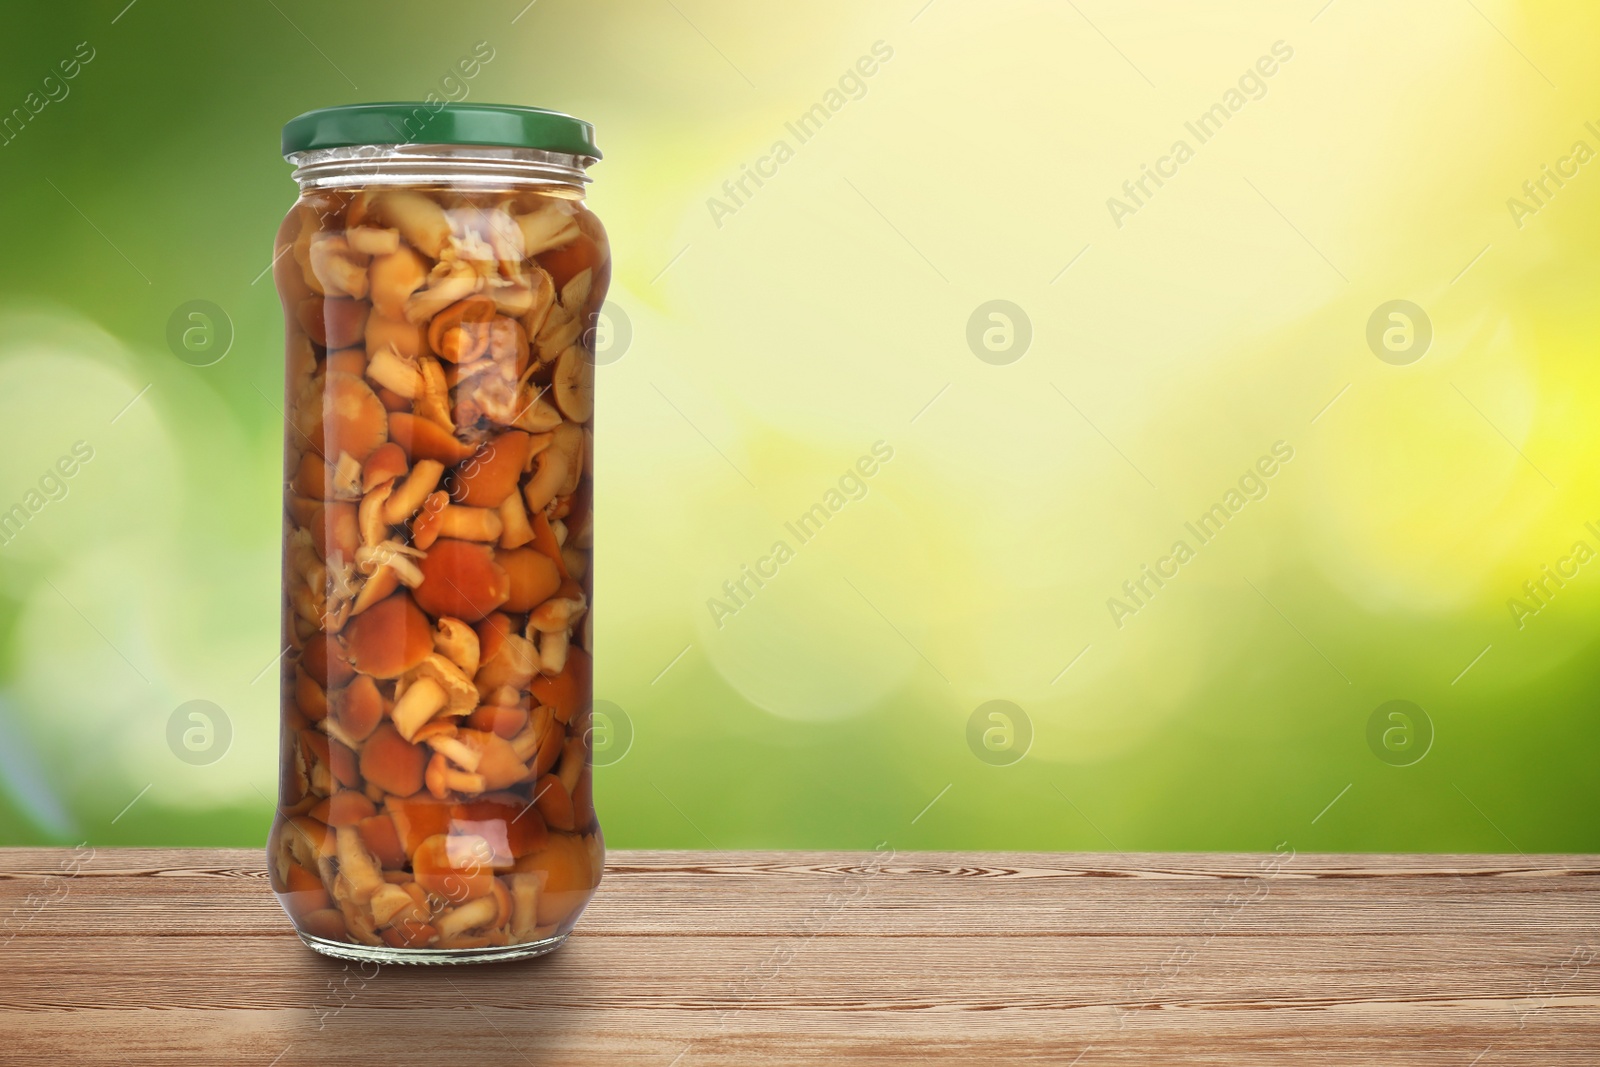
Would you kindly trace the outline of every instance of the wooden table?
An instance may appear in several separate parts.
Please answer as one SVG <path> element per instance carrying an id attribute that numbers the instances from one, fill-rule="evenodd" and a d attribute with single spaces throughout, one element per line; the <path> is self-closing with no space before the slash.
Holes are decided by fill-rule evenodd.
<path id="1" fill-rule="evenodd" d="M 300 945 L 271 895 L 258 850 L 0 850 L 0 1064 L 93 1063 L 172 1065 L 627 1064 L 689 1067 L 790 1063 L 1307 1064 L 1592 1065 L 1600 1063 L 1600 857 L 1130 855 L 615 852 L 600 893 L 568 946 L 535 962 L 454 968 L 364 968 L 324 959 Z"/>

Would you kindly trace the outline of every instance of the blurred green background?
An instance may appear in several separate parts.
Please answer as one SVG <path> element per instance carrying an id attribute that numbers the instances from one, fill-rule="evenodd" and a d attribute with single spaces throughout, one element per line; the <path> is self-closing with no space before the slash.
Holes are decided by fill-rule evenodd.
<path id="1" fill-rule="evenodd" d="M 1600 15 L 1591 3 L 1477 0 L 1148 3 L 919 0 L 774 6 L 717 0 L 187 4 L 114 1 L 11 9 L 0 45 L 0 222 L 0 513 L 21 505 L 26 519 L 0 538 L 0 843 L 260 844 L 275 784 L 281 317 L 266 269 L 274 231 L 296 192 L 276 146 L 283 121 L 314 106 L 427 96 L 551 106 L 594 121 L 604 152 L 590 202 L 609 226 L 617 263 L 600 386 L 597 696 L 614 707 L 595 792 L 611 846 L 914 848 L 1596 851 L 1600 588 L 1600 391 L 1595 242 L 1600 221 Z M 209 300 L 231 321 L 231 348 L 208 367 L 178 358 L 166 337 L 176 309 Z M 209 756 L 184 761 L 168 736 L 176 709 L 198 699 L 222 709 Z M 451 72 L 482 41 L 494 54 L 470 80 Z M 1187 526 L 1220 503 L 1227 523 L 1203 538 Z M 871 477 L 840 480 L 881 441 Z"/>

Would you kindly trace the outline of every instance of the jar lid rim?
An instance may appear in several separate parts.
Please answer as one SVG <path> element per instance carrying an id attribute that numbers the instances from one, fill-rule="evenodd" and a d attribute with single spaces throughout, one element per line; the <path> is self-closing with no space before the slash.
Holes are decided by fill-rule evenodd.
<path id="1" fill-rule="evenodd" d="M 309 111 L 287 122 L 282 131 L 282 149 L 284 156 L 321 148 L 406 144 L 477 145 L 538 149 L 600 160 L 601 154 L 595 145 L 593 125 L 564 113 L 537 107 L 515 105 L 435 103 L 416 101 L 342 105 Z"/>

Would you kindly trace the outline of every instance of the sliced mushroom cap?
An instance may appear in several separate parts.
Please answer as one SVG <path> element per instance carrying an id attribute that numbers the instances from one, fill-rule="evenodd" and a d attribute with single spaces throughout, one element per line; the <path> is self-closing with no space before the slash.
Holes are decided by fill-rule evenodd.
<path id="1" fill-rule="evenodd" d="M 308 720 L 321 721 L 328 713 L 328 702 L 324 689 L 304 669 L 302 665 L 296 668 L 295 693 L 295 704 Z"/>
<path id="2" fill-rule="evenodd" d="M 386 189 L 373 196 L 366 208 L 366 217 L 372 221 L 397 228 L 402 236 L 412 245 L 431 258 L 438 259 L 452 234 L 450 222 L 443 208 L 431 198 L 422 193 L 403 189 Z"/>
<path id="3" fill-rule="evenodd" d="M 525 255 L 534 256 L 569 243 L 579 236 L 578 225 L 567 204 L 554 200 L 548 200 L 533 212 L 514 216 L 522 232 Z"/>
<path id="4" fill-rule="evenodd" d="M 431 625 L 408 593 L 401 590 L 355 617 L 346 636 L 351 661 L 357 671 L 381 679 L 395 678 L 413 669 L 432 652 Z"/>
<path id="5" fill-rule="evenodd" d="M 357 675 L 347 686 L 332 693 L 329 698 L 330 714 L 340 730 L 346 737 L 357 743 L 368 737 L 381 721 L 384 713 L 383 699 L 373 679 L 365 675 Z"/>
<path id="6" fill-rule="evenodd" d="M 567 480 L 558 487 L 558 496 L 566 497 L 575 492 L 581 480 L 584 468 L 584 428 L 575 423 L 565 422 L 552 431 L 553 439 L 549 450 L 562 452 L 567 458 Z"/>
<path id="7" fill-rule="evenodd" d="M 550 313 L 557 303 L 557 297 L 553 281 L 549 273 L 537 266 L 530 266 L 529 274 L 532 291 L 532 301 L 529 309 L 521 318 L 521 323 L 528 338 L 537 337 Z"/>
<path id="8" fill-rule="evenodd" d="M 479 357 L 488 349 L 496 308 L 494 300 L 486 295 L 471 295 L 443 309 L 433 316 L 428 328 L 428 339 L 432 349 L 441 359 L 457 364 L 469 362 Z"/>
<path id="9" fill-rule="evenodd" d="M 447 505 L 441 514 L 438 535 L 442 537 L 478 542 L 497 542 L 504 530 L 497 510 L 489 508 L 469 507 L 457 505 Z"/>
<path id="10" fill-rule="evenodd" d="M 346 240 L 353 251 L 363 255 L 373 256 L 395 253 L 400 247 L 398 230 L 367 226 L 351 226 L 345 233 Z"/>
<path id="11" fill-rule="evenodd" d="M 503 549 L 513 549 L 523 546 L 533 539 L 534 533 L 527 514 L 524 501 L 519 493 L 513 491 L 505 497 L 498 508 L 502 524 L 502 533 L 498 546 Z"/>
<path id="12" fill-rule="evenodd" d="M 484 641 L 482 663 L 474 681 L 482 695 L 507 687 L 515 691 L 526 688 L 538 669 L 537 651 L 532 643 L 519 634 L 502 632 L 497 628 L 484 632 L 480 631 L 480 640 Z"/>
<path id="13" fill-rule="evenodd" d="M 400 477 L 406 474 L 408 467 L 408 461 L 404 451 L 398 444 L 390 441 L 377 448 L 366 460 L 362 470 L 362 490 L 367 493 L 380 484 Z"/>
<path id="14" fill-rule="evenodd" d="M 468 726 L 473 729 L 495 733 L 509 740 L 519 734 L 526 726 L 529 720 L 529 711 L 511 704 L 482 702 L 466 720 Z M 515 702 L 518 695 L 512 692 L 512 698 Z"/>
<path id="15" fill-rule="evenodd" d="M 477 635 L 470 626 L 458 619 L 443 616 L 437 622 L 434 637 L 435 651 L 445 656 L 458 666 L 469 679 L 476 674 L 480 659 L 480 643 Z"/>
<path id="16" fill-rule="evenodd" d="M 324 500 L 331 499 L 331 473 L 325 460 L 317 453 L 308 451 L 301 456 L 290 482 L 291 487 L 295 492 L 304 497 Z"/>
<path id="17" fill-rule="evenodd" d="M 408 856 L 401 844 L 394 820 L 390 814 L 385 812 L 373 815 L 360 821 L 358 829 L 365 844 L 386 870 L 402 868 L 408 863 Z"/>
<path id="18" fill-rule="evenodd" d="M 420 357 L 417 362 L 422 382 L 421 390 L 413 400 L 413 411 L 419 417 L 435 422 L 447 432 L 453 434 L 455 430 L 448 384 L 438 361 L 431 357 Z"/>
<path id="19" fill-rule="evenodd" d="M 353 826 L 341 826 L 336 829 L 336 852 L 340 874 L 348 882 L 357 902 L 365 904 L 384 883 L 381 869 L 362 841 L 358 830 Z"/>
<path id="20" fill-rule="evenodd" d="M 551 558 L 529 546 L 511 550 L 501 550 L 496 553 L 496 559 L 508 575 L 510 583 L 508 597 L 504 604 L 506 610 L 518 613 L 529 612 L 560 590 L 562 581 L 557 565 Z"/>
<path id="21" fill-rule="evenodd" d="M 453 661 L 437 653 L 429 653 L 410 673 L 405 690 L 397 698 L 389 714 L 401 736 L 413 741 L 422 726 L 437 716 L 465 716 L 476 707 L 479 695 L 473 682 Z"/>
<path id="22" fill-rule="evenodd" d="M 449 263 L 442 261 L 430 272 L 427 287 L 409 297 L 405 302 L 404 317 L 408 321 L 419 326 L 452 304 L 475 293 L 483 281 L 468 263 Z"/>
<path id="23" fill-rule="evenodd" d="M 401 397 L 412 400 L 422 392 L 424 383 L 418 360 L 425 357 L 404 357 L 390 344 L 381 348 L 372 355 L 365 368 L 365 376 L 378 385 Z"/>
<path id="24" fill-rule="evenodd" d="M 279 893 L 285 907 L 293 918 L 299 918 L 309 912 L 330 907 L 332 902 L 318 875 L 306 867 L 288 860 L 281 852 L 276 852 L 274 865 L 269 869 L 273 877 L 273 888 Z"/>
<path id="25" fill-rule="evenodd" d="M 382 930 L 379 934 L 387 944 L 395 948 L 413 948 L 436 947 L 438 940 L 437 929 L 428 922 L 405 918 Z"/>
<path id="26" fill-rule="evenodd" d="M 524 728 L 509 739 L 519 759 L 524 760 L 531 760 L 540 752 L 548 734 L 562 735 L 564 730 L 556 723 L 551 709 L 543 706 L 535 706 L 526 721 Z M 535 774 L 541 774 L 553 767 L 554 757 L 548 765 L 535 768 Z"/>
<path id="27" fill-rule="evenodd" d="M 362 820 L 375 814 L 376 809 L 371 800 L 361 793 L 350 789 L 340 789 L 312 808 L 309 814 L 333 827 L 355 826 Z"/>
<path id="28" fill-rule="evenodd" d="M 443 523 L 443 512 L 449 505 L 449 496 L 443 491 L 436 491 L 425 499 L 421 510 L 412 521 L 411 528 L 413 544 L 418 548 L 424 550 L 430 549 L 439 536 Z M 417 582 L 412 584 L 413 588 L 421 584 L 421 573 L 419 568 Z"/>
<path id="29" fill-rule="evenodd" d="M 530 769 L 537 779 L 554 770 L 562 754 L 566 736 L 561 725 L 552 717 L 545 723 L 544 730 L 539 739 L 538 747 L 530 760 Z"/>
<path id="30" fill-rule="evenodd" d="M 570 795 L 575 794 L 580 776 L 589 763 L 589 753 L 584 734 L 580 732 L 567 737 L 565 741 L 559 767 L 556 774 Z"/>
<path id="31" fill-rule="evenodd" d="M 435 752 L 444 756 L 457 767 L 468 772 L 477 772 L 482 759 L 481 754 L 476 748 L 469 745 L 461 738 L 459 728 L 449 733 L 436 733 L 426 739 L 429 745 Z"/>
<path id="32" fill-rule="evenodd" d="M 560 493 L 560 489 L 566 484 L 572 472 L 571 458 L 564 451 L 551 447 L 540 452 L 535 459 L 537 465 L 533 476 L 524 484 L 523 495 L 530 513 L 542 512 Z"/>
<path id="33" fill-rule="evenodd" d="M 351 559 L 361 542 L 356 505 L 341 501 L 329 501 L 314 510 L 307 524 L 316 553 L 323 561 L 335 558 Z"/>
<path id="34" fill-rule="evenodd" d="M 488 545 L 457 540 L 439 539 L 420 563 L 424 581 L 415 591 L 418 604 L 432 616 L 452 616 L 467 622 L 476 622 L 502 605 L 510 595 L 509 579 L 504 569 L 495 562 L 493 551 Z"/>
<path id="35" fill-rule="evenodd" d="M 309 936 L 327 941 L 340 942 L 348 940 L 349 933 L 340 911 L 330 907 L 312 911 L 298 917 L 298 929 Z"/>
<path id="36" fill-rule="evenodd" d="M 363 340 L 369 308 L 367 302 L 355 299 L 314 296 L 301 302 L 296 309 L 297 320 L 309 337 L 319 345 L 331 350 L 350 347 Z"/>
<path id="37" fill-rule="evenodd" d="M 295 862 L 310 870 L 316 870 L 321 860 L 333 856 L 335 844 L 332 832 L 325 824 L 306 815 L 290 818 L 283 826 L 281 846 Z"/>
<path id="38" fill-rule="evenodd" d="M 560 425 L 563 417 L 559 409 L 549 401 L 541 396 L 536 396 L 530 391 L 523 403 L 518 409 L 514 422 L 517 427 L 534 434 L 542 434 Z"/>
<path id="39" fill-rule="evenodd" d="M 532 310 L 535 299 L 535 291 L 530 285 L 520 282 L 510 282 L 491 286 L 488 295 L 493 299 L 497 311 L 500 315 L 519 319 Z"/>
<path id="40" fill-rule="evenodd" d="M 484 779 L 489 790 L 506 789 L 529 778 L 531 773 L 525 763 L 519 758 L 507 739 L 496 733 L 464 729 L 459 732 L 459 739 L 478 754 L 476 770 Z"/>
<path id="41" fill-rule="evenodd" d="M 592 289 L 595 277 L 593 267 L 585 267 L 572 275 L 560 288 L 561 305 L 576 317 L 580 313 L 587 302 Z"/>
<path id="42" fill-rule="evenodd" d="M 564 415 L 575 423 L 587 423 L 593 414 L 594 392 L 594 365 L 588 353 L 578 345 L 569 345 L 557 359 L 552 379 L 555 402 Z"/>
<path id="43" fill-rule="evenodd" d="M 542 881 L 538 904 L 538 922 L 543 926 L 562 922 L 583 903 L 598 880 L 587 845 L 579 837 L 566 833 L 551 833 L 546 848 L 517 862 L 517 872 L 540 873 Z"/>
<path id="44" fill-rule="evenodd" d="M 540 704 L 550 708 L 558 720 L 564 724 L 572 721 L 575 716 L 589 707 L 592 670 L 588 654 L 576 649 L 569 649 L 567 662 L 563 670 L 557 674 L 535 678 L 531 684 L 532 697 Z"/>
<path id="45" fill-rule="evenodd" d="M 325 634 L 319 634 L 308 640 L 301 654 L 301 663 L 312 677 L 325 688 L 344 686 L 353 678 L 355 673 L 344 648 L 336 637 Z"/>
<path id="46" fill-rule="evenodd" d="M 388 439 L 388 413 L 366 382 L 352 375 L 331 372 L 326 377 L 322 390 L 320 430 L 307 435 L 322 446 L 324 456 L 337 456 L 342 452 L 347 453 L 359 464 Z"/>
<path id="47" fill-rule="evenodd" d="M 328 746 L 329 767 L 334 779 L 338 784 L 350 789 L 358 788 L 361 783 L 357 756 L 352 748 L 330 735 Z"/>
<path id="48" fill-rule="evenodd" d="M 438 803 L 425 794 L 404 796 L 388 795 L 384 802 L 385 810 L 392 820 L 402 848 L 407 855 L 414 853 L 426 838 L 447 833 L 451 822 L 451 805 Z"/>
<path id="49" fill-rule="evenodd" d="M 470 931 L 493 924 L 501 908 L 492 891 L 498 883 L 494 881 L 489 894 L 442 913 L 435 923 L 441 942 L 454 943 Z"/>
<path id="50" fill-rule="evenodd" d="M 386 884 L 375 892 L 369 902 L 373 915 L 375 925 L 381 927 L 388 926 L 397 921 L 408 917 L 426 919 L 426 911 L 420 908 L 411 895 L 398 885 Z"/>
<path id="51" fill-rule="evenodd" d="M 307 204 L 300 204 L 296 213 L 301 223 L 291 243 L 291 255 L 297 269 L 298 284 L 293 287 L 295 291 L 303 290 L 319 295 L 324 293 L 323 284 L 311 268 L 310 253 L 312 241 L 324 232 L 321 227 L 321 220 L 314 208 Z"/>
<path id="52" fill-rule="evenodd" d="M 346 452 L 340 452 L 336 461 L 332 466 L 329 489 L 334 498 L 345 501 L 359 500 L 362 494 L 361 488 L 362 464 Z"/>
<path id="53" fill-rule="evenodd" d="M 557 303 L 551 310 L 536 339 L 539 357 L 541 363 L 551 363 L 570 345 L 576 342 L 582 333 L 584 322 L 565 307 Z"/>
<path id="54" fill-rule="evenodd" d="M 434 492 L 444 472 L 444 465 L 436 460 L 419 458 L 404 482 L 395 487 L 385 502 L 383 510 L 383 520 L 390 525 L 397 525 L 410 519 L 422 506 L 427 497 Z"/>
<path id="55" fill-rule="evenodd" d="M 417 883 L 426 891 L 454 904 L 491 896 L 495 879 L 494 871 L 490 864 L 494 852 L 487 841 L 474 835 L 454 835 L 438 834 L 423 840 L 411 855 Z"/>
<path id="56" fill-rule="evenodd" d="M 513 939 L 520 941 L 532 940 L 535 936 L 539 887 L 539 876 L 534 873 L 517 873 L 510 876 L 512 903 L 510 930 Z"/>
<path id="57" fill-rule="evenodd" d="M 457 717 L 467 715 L 478 705 L 478 694 L 470 676 L 462 667 L 444 655 L 432 653 L 412 672 L 416 678 L 431 678 L 444 689 L 447 699 L 443 710 L 444 714 Z"/>
<path id="58" fill-rule="evenodd" d="M 366 297 L 368 290 L 366 256 L 353 250 L 343 235 L 320 233 L 313 237 L 310 248 L 309 261 L 311 270 L 321 284 L 323 292 L 328 295 L 345 295 L 357 298 Z"/>
<path id="59" fill-rule="evenodd" d="M 361 747 L 359 766 L 362 777 L 394 797 L 409 797 L 424 787 L 424 774 L 428 753 L 423 747 L 409 743 L 402 737 L 391 723 L 385 722 L 379 725 Z"/>
<path id="60" fill-rule="evenodd" d="M 286 215 L 275 240 L 272 272 L 277 289 L 285 306 L 292 306 L 313 293 L 305 277 L 299 257 L 295 252 L 304 217 L 302 210 L 295 210 Z"/>
<path id="61" fill-rule="evenodd" d="M 459 440 L 435 422 L 406 413 L 396 412 L 389 416 L 389 438 L 401 446 L 412 460 L 431 459 L 447 464 L 455 464 L 470 457 L 475 451 L 474 447 Z"/>
<path id="62" fill-rule="evenodd" d="M 429 354 L 425 329 L 404 320 L 403 312 L 393 317 L 375 312 L 368 318 L 364 328 L 365 349 L 369 357 L 385 346 L 392 346 L 402 357 L 414 358 Z"/>
<path id="63" fill-rule="evenodd" d="M 560 778 L 553 774 L 545 773 L 535 784 L 533 791 L 535 805 L 551 829 L 569 831 L 575 828 L 575 815 L 570 795 Z"/>
<path id="64" fill-rule="evenodd" d="M 487 788 L 483 777 L 475 772 L 467 771 L 454 766 L 444 753 L 436 752 L 429 764 L 424 778 L 430 795 L 443 800 L 455 793 L 474 794 L 482 793 Z"/>
<path id="65" fill-rule="evenodd" d="M 365 349 L 360 345 L 329 352 L 325 363 L 326 369 L 330 372 L 346 373 L 358 377 L 364 377 L 368 359 Z"/>
<path id="66" fill-rule="evenodd" d="M 561 248 L 539 255 L 538 261 L 551 275 L 556 288 L 561 291 L 565 300 L 572 280 L 587 270 L 599 275 L 601 287 L 610 280 L 606 267 L 607 255 L 604 235 L 595 216 L 580 209 L 575 217 L 580 229 L 592 229 L 593 233 L 584 233 Z M 579 309 L 577 301 L 568 301 L 566 305 L 576 313 Z"/>
<path id="67" fill-rule="evenodd" d="M 358 525 L 362 546 L 369 548 L 374 547 L 387 539 L 389 534 L 389 525 L 384 519 L 384 512 L 388 499 L 392 495 L 394 484 L 392 480 L 381 482 L 366 492 L 358 509 Z"/>
<path id="68" fill-rule="evenodd" d="M 581 592 L 571 597 L 553 596 L 543 602 L 529 614 L 529 629 L 545 633 L 568 632 L 581 617 L 586 609 L 586 600 Z"/>
<path id="69" fill-rule="evenodd" d="M 528 433 L 518 430 L 509 430 L 488 441 L 455 470 L 451 488 L 452 498 L 460 504 L 477 507 L 497 507 L 509 496 L 514 495 L 520 477 L 528 465 L 532 447 L 532 438 Z"/>
<path id="70" fill-rule="evenodd" d="M 568 631 L 562 630 L 555 632 L 537 631 L 537 641 L 540 673 L 550 675 L 560 673 L 564 668 L 571 646 Z M 530 637 L 535 632 L 530 628 Z"/>

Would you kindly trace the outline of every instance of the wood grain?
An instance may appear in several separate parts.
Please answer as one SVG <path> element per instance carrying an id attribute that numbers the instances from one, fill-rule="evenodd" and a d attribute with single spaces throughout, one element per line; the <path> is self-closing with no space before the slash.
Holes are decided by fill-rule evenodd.
<path id="1" fill-rule="evenodd" d="M 324 959 L 301 946 L 269 892 L 259 851 L 100 849 L 73 871 L 70 850 L 0 849 L 0 1064 L 314 1065 L 573 1064 L 710 1065 L 962 1062 L 1080 1064 L 1429 1064 L 1489 1067 L 1600 1063 L 1600 857 L 729 853 L 623 852 L 614 854 L 599 895 L 567 947 L 538 961 L 457 968 L 364 968 Z"/>

